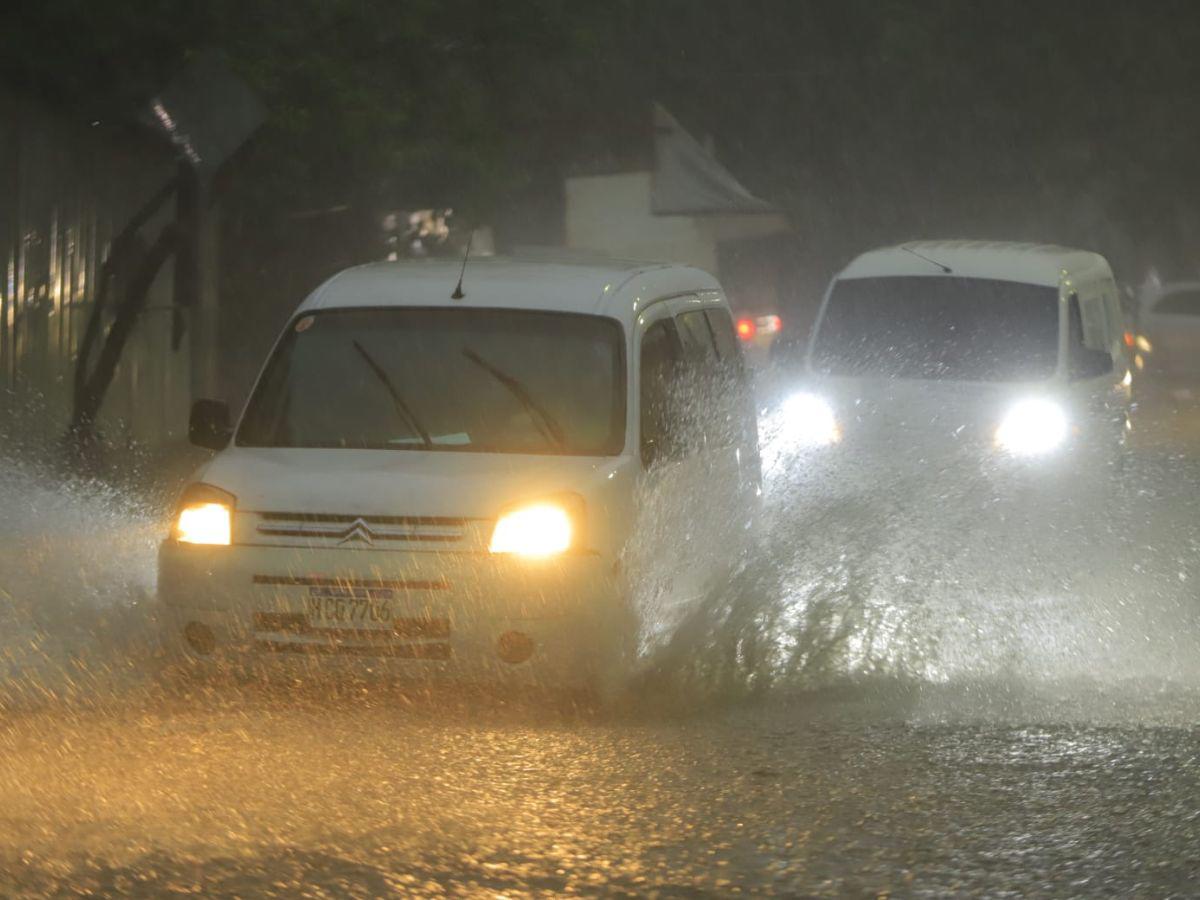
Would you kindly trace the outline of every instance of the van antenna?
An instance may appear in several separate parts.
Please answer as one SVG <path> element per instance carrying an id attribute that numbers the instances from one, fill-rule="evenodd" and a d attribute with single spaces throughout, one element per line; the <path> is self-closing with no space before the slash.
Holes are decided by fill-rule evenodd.
<path id="1" fill-rule="evenodd" d="M 456 287 L 451 295 L 451 299 L 460 300 L 464 298 L 465 294 L 463 290 L 463 279 L 465 275 L 465 271 L 469 257 L 473 235 L 473 229 L 469 234 L 464 254 L 459 278 Z"/>
<path id="2" fill-rule="evenodd" d="M 953 274 L 953 270 L 948 266 L 943 264 L 920 253 L 905 245 L 899 245 L 901 249 L 941 269 L 944 274 Z"/>

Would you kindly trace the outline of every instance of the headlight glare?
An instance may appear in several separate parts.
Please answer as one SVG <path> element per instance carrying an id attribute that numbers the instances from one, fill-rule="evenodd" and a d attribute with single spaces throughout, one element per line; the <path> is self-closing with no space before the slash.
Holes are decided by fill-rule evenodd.
<path id="1" fill-rule="evenodd" d="M 519 508 L 502 515 L 495 525 L 489 548 L 492 553 L 503 553 L 531 557 L 547 557 L 564 552 L 572 546 L 574 529 L 571 516 L 563 506 L 550 502 L 542 502 Z"/>
<path id="2" fill-rule="evenodd" d="M 830 445 L 840 440 L 841 433 L 834 411 L 827 401 L 816 395 L 808 393 L 798 393 L 785 400 L 783 407 L 783 432 L 790 442 L 805 447 L 818 447 Z"/>
<path id="3" fill-rule="evenodd" d="M 177 506 L 172 535 L 175 540 L 181 543 L 211 545 L 230 545 L 232 537 L 232 516 L 237 500 L 232 494 L 208 484 L 197 483 L 189 486 L 183 493 Z"/>
<path id="4" fill-rule="evenodd" d="M 215 502 L 204 502 L 185 506 L 179 512 L 176 528 L 177 540 L 183 543 L 217 545 L 229 545 L 231 541 L 231 508 L 227 505 Z"/>
<path id="5" fill-rule="evenodd" d="M 1033 398 L 1019 401 L 1007 412 L 995 434 L 996 444 L 1003 450 L 1016 456 L 1029 456 L 1047 453 L 1059 447 L 1067 438 L 1069 429 L 1066 414 L 1056 402 L 1042 398 Z"/>

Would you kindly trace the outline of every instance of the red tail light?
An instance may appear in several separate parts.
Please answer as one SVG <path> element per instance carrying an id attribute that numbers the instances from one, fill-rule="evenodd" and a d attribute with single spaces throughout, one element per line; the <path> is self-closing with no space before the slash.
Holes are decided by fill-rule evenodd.
<path id="1" fill-rule="evenodd" d="M 1135 344 L 1135 335 L 1129 331 L 1125 331 L 1123 335 L 1123 340 L 1126 347 L 1132 348 Z"/>
<path id="2" fill-rule="evenodd" d="M 752 340 L 755 337 L 757 329 L 754 320 L 749 318 L 742 318 L 737 321 L 736 326 L 737 335 L 741 340 L 746 341 Z"/>
<path id="3" fill-rule="evenodd" d="M 782 323 L 779 315 L 768 315 L 759 318 L 757 321 L 758 330 L 764 333 L 771 334 L 778 333 L 782 327 Z"/>

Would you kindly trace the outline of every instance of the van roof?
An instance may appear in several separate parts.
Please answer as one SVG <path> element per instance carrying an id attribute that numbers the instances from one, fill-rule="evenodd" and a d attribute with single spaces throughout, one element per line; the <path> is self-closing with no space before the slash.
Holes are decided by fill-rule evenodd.
<path id="1" fill-rule="evenodd" d="M 1111 271 L 1104 257 L 1096 253 L 1047 244 L 961 240 L 939 240 L 935 241 L 917 241 L 869 251 L 855 258 L 837 277 L 841 279 L 894 276 L 945 275 L 993 279 L 1057 287 L 1065 277 L 1083 281 L 1093 276 L 1111 278 Z M 938 264 L 952 269 L 950 273 L 943 272 Z"/>
<path id="2" fill-rule="evenodd" d="M 532 261 L 495 257 L 482 257 L 469 260 L 463 281 L 464 299 L 451 299 L 462 267 L 461 260 L 443 259 L 373 263 L 344 270 L 323 283 L 303 303 L 298 312 L 329 308 L 418 306 L 422 307 L 504 308 L 583 313 L 609 316 L 630 324 L 636 312 L 635 294 L 644 293 L 647 300 L 673 293 L 720 290 L 719 282 L 708 272 L 682 265 L 599 259 Z"/>

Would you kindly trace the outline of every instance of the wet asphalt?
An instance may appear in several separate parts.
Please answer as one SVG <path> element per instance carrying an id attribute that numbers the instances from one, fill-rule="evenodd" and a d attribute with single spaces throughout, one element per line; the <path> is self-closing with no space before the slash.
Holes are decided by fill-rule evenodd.
<path id="1" fill-rule="evenodd" d="M 1200 884 L 1200 696 L 1160 685 L 905 685 L 889 681 L 689 713 L 633 712 L 606 718 L 570 715 L 510 698 L 409 697 L 389 692 L 353 696 L 217 695 L 128 704 L 122 709 L 29 712 L 6 722 L 0 734 L 0 890 L 5 896 L 186 894 L 243 896 L 528 895 L 721 896 L 740 892 L 786 896 L 1196 896 Z"/>

